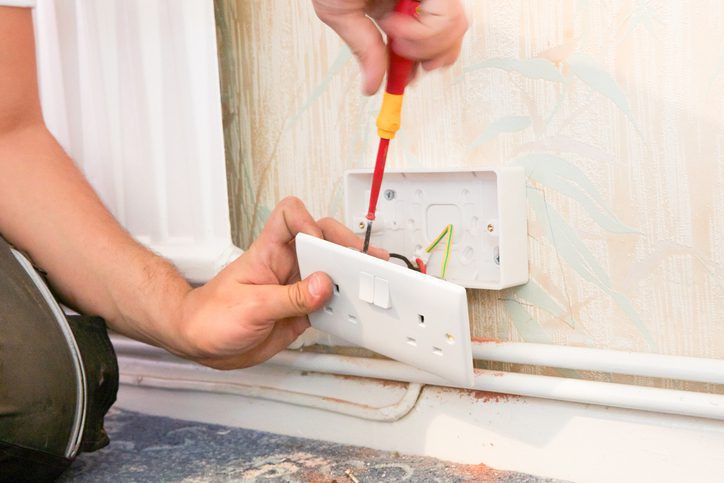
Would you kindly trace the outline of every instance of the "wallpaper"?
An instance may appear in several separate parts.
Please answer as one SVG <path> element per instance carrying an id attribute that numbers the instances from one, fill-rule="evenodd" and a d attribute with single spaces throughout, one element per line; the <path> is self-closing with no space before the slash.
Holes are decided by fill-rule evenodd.
<path id="1" fill-rule="evenodd" d="M 527 285 L 505 291 L 469 291 L 472 332 L 478 337 L 720 358 L 724 357 L 724 5 L 720 0 L 677 1 L 633 0 L 597 1 L 573 0 L 531 1 L 465 1 L 470 23 L 459 62 L 447 70 L 421 74 L 406 95 L 401 130 L 391 146 L 388 166 L 418 168 L 515 165 L 526 168 L 531 280 Z M 381 96 L 365 97 L 360 92 L 360 75 L 354 57 L 333 32 L 316 19 L 310 1 L 221 0 L 216 3 L 233 228 L 237 242 L 244 247 L 257 235 L 275 203 L 289 194 L 300 197 L 315 216 L 343 217 L 342 175 L 346 169 L 373 166 L 377 139 L 374 124 Z"/>

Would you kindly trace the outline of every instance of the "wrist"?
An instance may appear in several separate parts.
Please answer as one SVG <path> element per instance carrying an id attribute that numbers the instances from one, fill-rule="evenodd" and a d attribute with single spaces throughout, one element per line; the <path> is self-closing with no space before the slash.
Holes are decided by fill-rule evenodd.
<path id="1" fill-rule="evenodd" d="M 107 318 L 111 328 L 127 336 L 165 349 L 174 354 L 183 357 L 192 350 L 181 328 L 182 307 L 187 294 L 193 289 L 172 264 L 142 247 L 138 246 L 139 250 L 133 258 L 136 262 L 131 261 L 126 267 L 119 270 L 127 272 L 119 276 L 110 288 L 110 292 L 114 308 Z"/>

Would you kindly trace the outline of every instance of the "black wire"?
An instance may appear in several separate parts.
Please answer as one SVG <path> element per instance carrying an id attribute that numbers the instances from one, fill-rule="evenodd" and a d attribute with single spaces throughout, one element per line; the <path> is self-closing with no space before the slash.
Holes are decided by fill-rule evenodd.
<path id="1" fill-rule="evenodd" d="M 414 265 L 408 258 L 400 254 L 392 253 L 390 253 L 390 258 L 395 258 L 401 260 L 406 264 L 408 268 L 412 270 L 419 271 L 419 268 Z"/>
<path id="2" fill-rule="evenodd" d="M 364 240 L 363 248 L 362 253 L 363 253 L 367 254 L 369 248 L 371 236 L 372 221 L 370 219 L 368 222 L 367 220 L 367 225 Z"/>

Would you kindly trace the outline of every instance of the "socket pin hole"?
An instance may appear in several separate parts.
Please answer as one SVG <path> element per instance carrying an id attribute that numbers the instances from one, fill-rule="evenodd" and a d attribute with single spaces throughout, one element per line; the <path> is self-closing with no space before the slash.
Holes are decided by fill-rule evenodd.
<path id="1" fill-rule="evenodd" d="M 411 337 L 407 337 L 407 343 L 412 346 L 416 346 L 417 344 L 415 339 Z"/>
<path id="2" fill-rule="evenodd" d="M 449 333 L 446 333 L 445 336 L 447 343 L 452 345 L 453 343 L 454 345 L 455 340 L 453 335 Z"/>
<path id="3" fill-rule="evenodd" d="M 347 317 L 347 319 L 350 323 L 355 324 L 357 324 L 357 317 L 353 315 L 349 314 Z"/>
<path id="4" fill-rule="evenodd" d="M 334 294 L 337 295 L 338 295 L 340 291 L 339 286 L 339 285 L 335 283 L 334 286 Z"/>
<path id="5" fill-rule="evenodd" d="M 419 325 L 424 327 L 425 323 L 425 316 L 421 314 L 418 314 L 418 323 Z"/>
<path id="6" fill-rule="evenodd" d="M 326 306 L 324 310 L 326 312 L 330 314 L 332 314 L 334 311 L 332 306 Z"/>
<path id="7" fill-rule="evenodd" d="M 443 354 L 443 352 L 441 348 L 433 346 L 432 350 L 433 354 L 440 356 L 444 355 Z"/>

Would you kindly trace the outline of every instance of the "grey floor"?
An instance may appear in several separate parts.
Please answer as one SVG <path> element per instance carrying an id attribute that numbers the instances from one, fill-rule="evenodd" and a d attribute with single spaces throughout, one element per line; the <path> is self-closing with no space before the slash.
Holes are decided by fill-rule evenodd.
<path id="1" fill-rule="evenodd" d="M 494 470 L 482 465 L 462 465 L 425 457 L 403 456 L 395 453 L 242 429 L 184 421 L 112 409 L 106 420 L 106 428 L 111 438 L 109 446 L 95 453 L 81 455 L 60 481 L 85 482 L 164 482 L 273 481 L 277 482 L 322 481 L 353 482 L 438 481 L 544 482 L 553 480 L 539 479 L 530 475 Z"/>

